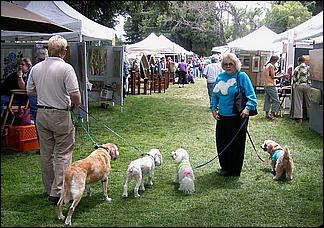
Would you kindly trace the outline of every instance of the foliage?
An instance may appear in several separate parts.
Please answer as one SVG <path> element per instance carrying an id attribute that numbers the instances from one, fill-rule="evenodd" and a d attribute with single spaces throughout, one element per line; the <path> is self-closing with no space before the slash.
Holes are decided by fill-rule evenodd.
<path id="1" fill-rule="evenodd" d="M 271 9 L 271 10 L 267 12 L 264 22 L 267 27 L 273 31 L 279 34 L 298 25 L 311 18 L 311 14 L 307 9 L 307 7 L 303 6 L 300 2 L 296 1 L 288 1 L 278 5 L 274 4 Z"/>
<path id="2" fill-rule="evenodd" d="M 308 11 L 312 13 L 312 16 L 314 16 L 321 12 L 322 10 L 323 12 L 323 1 L 299 1 L 303 6 L 307 7 Z M 274 4 L 279 4 L 277 5 L 283 4 L 287 1 L 274 1 Z"/>
<path id="3" fill-rule="evenodd" d="M 114 27 L 118 22 L 116 19 L 118 15 L 128 16 L 124 26 L 126 34 L 126 44 L 136 43 L 144 39 L 151 33 L 162 34 L 173 41 L 201 56 L 207 56 L 211 54 L 212 47 L 225 45 L 229 42 L 246 35 L 265 25 L 276 33 L 280 33 L 297 25 L 309 19 L 316 11 L 322 10 L 322 2 L 318 1 L 274 1 L 271 10 L 267 10 L 257 6 L 253 9 L 235 7 L 230 1 L 65 1 L 69 4 L 83 14 L 91 19 L 109 27 Z M 264 20 L 260 17 L 267 11 Z"/>
<path id="4" fill-rule="evenodd" d="M 241 177 L 222 177 L 216 174 L 219 164 L 217 159 L 207 165 L 195 170 L 196 192 L 188 196 L 181 194 L 172 182 L 177 166 L 171 159 L 171 151 L 179 147 L 188 149 L 193 168 L 215 157 L 215 122 L 210 113 L 205 79 L 196 79 L 196 83 L 180 88 L 176 85 L 172 85 L 163 93 L 153 93 L 149 95 L 131 95 L 126 97 L 122 113 L 118 107 L 101 108 L 98 102 L 91 102 L 89 111 L 98 121 L 90 117 L 90 134 L 97 143 L 111 142 L 119 145 L 120 157 L 111 163 L 112 167 L 108 183 L 108 193 L 113 200 L 110 204 L 102 201 L 101 186 L 99 182 L 92 185 L 93 194 L 91 198 L 84 195 L 76 209 L 72 221 L 73 227 L 318 227 L 323 224 L 323 138 L 309 128 L 307 122 L 297 124 L 286 116 L 271 122 L 265 119 L 262 111 L 264 97 L 263 93 L 257 93 L 259 114 L 249 119 L 249 132 L 260 156 L 266 160 L 267 156 L 258 146 L 266 139 L 272 139 L 290 147 L 295 164 L 294 180 L 273 182 L 270 164 L 259 161 L 247 137 L 244 163 Z M 24 154 L 1 149 L 1 227 L 63 227 L 63 222 L 56 219 L 54 206 L 48 202 L 43 192 L 39 159 L 40 155 L 34 153 Z M 129 198 L 125 199 L 121 197 L 128 163 L 153 147 L 160 148 L 164 158 L 163 164 L 155 169 L 154 185 L 141 194 L 141 198 L 134 198 L 132 192 L 135 182 L 130 183 Z M 73 156 L 73 161 L 84 158 L 93 150 L 92 142 L 77 122 L 76 139 Z M 123 138 L 118 137 L 105 127 L 107 126 Z M 67 204 L 62 212 L 67 213 Z M 135 150 L 134 145 L 141 151 Z"/>

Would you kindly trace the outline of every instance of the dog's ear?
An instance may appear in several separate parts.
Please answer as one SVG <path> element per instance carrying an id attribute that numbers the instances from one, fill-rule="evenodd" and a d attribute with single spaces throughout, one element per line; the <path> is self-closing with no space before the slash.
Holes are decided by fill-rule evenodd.
<path id="1" fill-rule="evenodd" d="M 172 151 L 171 154 L 172 159 L 175 160 L 176 156 L 176 152 L 174 151 Z"/>
<path id="2" fill-rule="evenodd" d="M 267 148 L 268 153 L 269 152 L 272 152 L 274 147 L 274 144 L 272 143 L 268 143 L 266 148 Z"/>
<path id="3" fill-rule="evenodd" d="M 155 160 L 154 158 L 155 162 L 156 165 L 161 165 L 163 161 L 162 155 L 159 151 L 155 156 Z"/>

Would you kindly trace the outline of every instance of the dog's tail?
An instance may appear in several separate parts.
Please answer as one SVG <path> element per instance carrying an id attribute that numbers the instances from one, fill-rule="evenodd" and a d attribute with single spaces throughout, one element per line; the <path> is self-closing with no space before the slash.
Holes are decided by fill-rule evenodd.
<path id="1" fill-rule="evenodd" d="M 140 172 L 141 171 L 137 169 L 139 168 L 137 168 L 133 166 L 134 167 L 130 167 L 128 170 L 128 173 L 132 175 L 133 176 L 137 176 Z"/>
<path id="2" fill-rule="evenodd" d="M 194 192 L 195 190 L 194 183 L 193 179 L 186 176 L 187 177 L 185 177 L 180 181 L 180 185 L 179 190 L 186 194 L 190 194 Z"/>
<path id="3" fill-rule="evenodd" d="M 62 192 L 63 200 L 64 204 L 68 203 L 70 201 L 71 189 L 71 185 L 73 176 L 71 175 L 64 175 L 63 184 Z"/>
<path id="4" fill-rule="evenodd" d="M 291 158 L 291 155 L 288 147 L 287 144 L 284 148 L 284 158 L 288 160 L 292 159 Z"/>

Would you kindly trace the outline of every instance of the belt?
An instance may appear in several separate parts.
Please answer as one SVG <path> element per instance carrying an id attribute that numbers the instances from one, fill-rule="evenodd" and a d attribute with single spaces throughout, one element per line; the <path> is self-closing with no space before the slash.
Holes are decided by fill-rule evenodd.
<path id="1" fill-rule="evenodd" d="M 53 107 L 38 105 L 36 106 L 40 109 L 51 109 L 60 110 L 69 111 L 69 108 L 62 109 Z"/>

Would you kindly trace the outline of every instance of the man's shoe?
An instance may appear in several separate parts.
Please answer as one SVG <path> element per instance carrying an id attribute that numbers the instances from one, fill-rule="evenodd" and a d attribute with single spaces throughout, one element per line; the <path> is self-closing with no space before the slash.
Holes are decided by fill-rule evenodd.
<path id="1" fill-rule="evenodd" d="M 57 204 L 60 198 L 61 197 L 48 196 L 48 201 L 54 204 Z"/>

